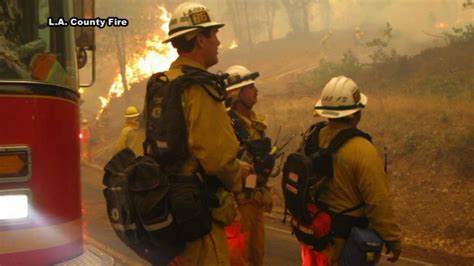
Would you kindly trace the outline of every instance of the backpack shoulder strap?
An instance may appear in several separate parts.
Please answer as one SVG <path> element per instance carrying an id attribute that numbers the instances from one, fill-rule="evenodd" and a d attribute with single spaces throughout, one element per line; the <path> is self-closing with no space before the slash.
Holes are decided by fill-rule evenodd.
<path id="1" fill-rule="evenodd" d="M 229 108 L 228 113 L 236 135 L 238 139 L 241 144 L 252 141 L 249 133 L 245 126 L 245 125 L 244 121 L 240 118 L 234 110 L 230 109 Z"/>
<path id="2" fill-rule="evenodd" d="M 204 70 L 190 66 L 186 65 L 182 69 L 183 75 L 172 81 L 175 83 L 172 87 L 178 87 L 181 91 L 192 84 L 196 84 L 200 86 L 210 97 L 216 101 L 221 102 L 225 100 L 225 84 L 221 75 L 214 74 Z M 214 88 L 218 95 L 210 91 L 209 87 Z"/>
<path id="3" fill-rule="evenodd" d="M 304 153 L 307 155 L 312 156 L 310 155 L 316 152 L 320 149 L 319 144 L 319 134 L 321 129 L 327 126 L 327 122 L 325 121 L 321 121 L 310 126 L 309 130 L 304 139 Z"/>
<path id="4" fill-rule="evenodd" d="M 348 129 L 342 130 L 342 131 L 338 133 L 330 143 L 328 147 L 328 148 L 324 149 L 327 154 L 332 154 L 336 151 L 345 143 L 352 138 L 358 136 L 362 137 L 370 141 L 372 140 L 371 136 L 368 134 L 356 128 L 350 128 Z M 361 208 L 365 206 L 365 202 L 362 202 L 354 206 L 339 212 L 339 214 L 343 214 L 348 213 Z"/>
<path id="5" fill-rule="evenodd" d="M 350 139 L 354 137 L 359 136 L 365 138 L 370 141 L 372 140 L 371 136 L 368 134 L 356 128 L 351 128 L 343 130 L 342 131 L 338 133 L 330 143 L 328 147 L 324 150 L 329 154 L 331 154 L 338 150 L 338 149 Z"/>

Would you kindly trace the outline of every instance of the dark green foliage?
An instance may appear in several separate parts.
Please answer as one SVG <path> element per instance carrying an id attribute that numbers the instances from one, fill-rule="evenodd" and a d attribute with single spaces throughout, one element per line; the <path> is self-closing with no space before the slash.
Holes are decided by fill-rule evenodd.
<path id="1" fill-rule="evenodd" d="M 474 24 L 470 24 L 465 26 L 465 28 L 460 27 L 458 28 L 454 27 L 453 29 L 453 33 L 445 32 L 443 34 L 450 44 L 467 42 L 472 41 L 474 40 Z"/>
<path id="2" fill-rule="evenodd" d="M 385 28 L 381 31 L 382 35 L 366 43 L 367 47 L 375 48 L 375 51 L 369 56 L 372 60 L 372 64 L 377 64 L 392 60 L 398 56 L 397 52 L 393 48 L 390 52 L 387 47 L 392 38 L 392 31 L 393 29 L 388 21 Z"/>
<path id="3" fill-rule="evenodd" d="M 341 75 L 350 76 L 348 77 L 352 76 L 360 71 L 362 66 L 357 57 L 349 50 L 344 53 L 341 63 L 334 63 L 327 61 L 323 59 L 320 60 L 320 66 L 313 71 L 314 82 L 313 84 L 317 87 L 322 87 L 333 77 Z"/>

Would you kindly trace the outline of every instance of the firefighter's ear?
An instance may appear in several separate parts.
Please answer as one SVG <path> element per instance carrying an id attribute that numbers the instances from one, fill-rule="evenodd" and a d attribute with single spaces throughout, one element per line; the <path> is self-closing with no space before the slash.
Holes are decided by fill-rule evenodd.
<path id="1" fill-rule="evenodd" d="M 196 35 L 196 42 L 195 42 L 197 47 L 200 48 L 202 48 L 206 46 L 206 40 L 207 38 L 202 34 L 200 33 Z"/>

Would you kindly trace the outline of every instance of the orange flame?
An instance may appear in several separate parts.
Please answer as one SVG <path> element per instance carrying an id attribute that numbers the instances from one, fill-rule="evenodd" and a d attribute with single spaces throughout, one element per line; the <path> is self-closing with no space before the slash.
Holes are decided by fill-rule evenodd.
<path id="1" fill-rule="evenodd" d="M 449 25 L 445 22 L 438 22 L 440 23 L 436 23 L 434 26 L 435 28 L 440 29 L 446 29 L 448 26 Z"/>
<path id="2" fill-rule="evenodd" d="M 154 73 L 167 70 L 172 62 L 178 57 L 176 50 L 172 48 L 171 43 L 164 44 L 162 43 L 163 39 L 159 36 L 163 34 L 156 33 L 151 38 L 146 41 L 144 50 L 142 53 L 133 55 L 131 59 L 128 60 L 125 73 L 127 80 L 130 85 L 144 80 L 150 77 Z M 105 97 L 100 96 L 101 108 L 95 119 L 98 120 L 104 109 L 109 103 L 112 98 L 120 97 L 124 94 L 124 89 L 120 73 L 115 78 L 113 83 L 110 88 L 107 96 Z M 168 32 L 168 27 L 171 16 L 164 7 L 159 7 L 162 13 L 159 18 L 163 23 L 159 30 L 163 31 L 166 35 Z"/>

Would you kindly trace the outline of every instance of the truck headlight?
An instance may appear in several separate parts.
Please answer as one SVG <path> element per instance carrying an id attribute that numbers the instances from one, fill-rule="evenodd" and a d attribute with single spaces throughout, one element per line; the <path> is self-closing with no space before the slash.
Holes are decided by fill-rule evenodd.
<path id="1" fill-rule="evenodd" d="M 30 208 L 29 210 L 30 201 L 30 197 L 31 193 L 29 189 L 18 189 L 16 190 L 0 190 L 0 223 L 5 222 L 12 222 L 18 220 L 22 220 L 28 218 L 30 214 Z"/>

